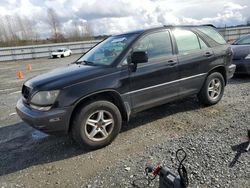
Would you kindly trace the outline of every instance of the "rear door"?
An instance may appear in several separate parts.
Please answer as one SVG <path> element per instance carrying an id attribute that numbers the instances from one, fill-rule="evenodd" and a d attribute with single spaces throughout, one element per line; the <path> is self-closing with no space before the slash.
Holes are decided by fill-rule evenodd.
<path id="1" fill-rule="evenodd" d="M 201 65 L 205 65 L 214 60 L 214 56 L 213 51 L 201 38 L 190 30 L 182 29 L 176 29 L 172 31 L 173 33 L 178 50 L 178 59 L 179 65 L 178 65 L 180 77 L 180 96 L 194 94 L 198 92 L 202 86 L 206 77 L 206 72 L 203 71 Z"/>
<path id="2" fill-rule="evenodd" d="M 161 104 L 177 97 L 178 96 L 179 88 L 178 84 L 176 81 L 178 78 L 178 68 L 177 56 L 173 54 L 172 42 L 169 30 L 165 30 L 161 31 L 155 31 L 144 36 L 140 39 L 136 43 L 133 48 L 133 51 L 146 51 L 148 55 L 149 59 L 147 63 L 138 64 L 135 72 L 130 71 L 130 91 L 129 93 L 131 98 L 134 111 L 140 111 L 147 108 Z"/>

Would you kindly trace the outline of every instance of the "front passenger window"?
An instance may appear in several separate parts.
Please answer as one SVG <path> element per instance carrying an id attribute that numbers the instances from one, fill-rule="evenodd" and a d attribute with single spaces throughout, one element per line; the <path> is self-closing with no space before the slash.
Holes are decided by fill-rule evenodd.
<path id="1" fill-rule="evenodd" d="M 160 31 L 162 32 L 153 33 L 146 36 L 137 42 L 133 49 L 133 51 L 143 51 L 147 52 L 149 60 L 155 58 L 162 58 L 167 56 L 172 55 L 172 48 L 170 36 L 168 31 Z"/>

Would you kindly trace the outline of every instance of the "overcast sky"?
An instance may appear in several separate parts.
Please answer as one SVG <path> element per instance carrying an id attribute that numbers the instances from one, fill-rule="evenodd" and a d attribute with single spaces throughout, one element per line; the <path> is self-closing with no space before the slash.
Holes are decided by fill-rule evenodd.
<path id="1" fill-rule="evenodd" d="M 217 26 L 226 26 L 241 24 L 245 24 L 247 20 L 250 20 L 250 0 L 168 0 L 0 0 L 0 15 L 13 15 L 17 14 L 25 16 L 32 19 L 38 31 L 45 35 L 49 33 L 46 21 L 47 8 L 54 8 L 60 18 L 64 29 L 68 28 L 72 25 L 72 21 L 88 21 L 91 25 L 95 34 L 113 34 L 138 29 L 152 27 L 167 24 L 202 24 L 211 23 Z"/>

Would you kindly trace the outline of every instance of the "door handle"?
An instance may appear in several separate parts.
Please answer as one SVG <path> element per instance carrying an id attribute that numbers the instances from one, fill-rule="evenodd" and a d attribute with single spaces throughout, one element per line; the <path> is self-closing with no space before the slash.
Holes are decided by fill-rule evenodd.
<path id="1" fill-rule="evenodd" d="M 169 60 L 168 62 L 167 60 L 167 66 L 174 66 L 178 63 L 177 62 L 173 60 Z"/>
<path id="2" fill-rule="evenodd" d="M 207 52 L 203 55 L 206 57 L 210 57 L 214 55 L 210 52 Z"/>

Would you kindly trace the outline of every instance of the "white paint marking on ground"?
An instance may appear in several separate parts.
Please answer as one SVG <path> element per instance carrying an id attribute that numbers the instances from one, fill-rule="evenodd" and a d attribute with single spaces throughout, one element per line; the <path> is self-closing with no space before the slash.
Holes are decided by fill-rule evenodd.
<path id="1" fill-rule="evenodd" d="M 17 114 L 16 112 L 12 112 L 14 113 L 10 113 L 9 116 L 13 116 Z"/>
<path id="2" fill-rule="evenodd" d="M 0 92 L 8 91 L 15 90 L 15 88 L 10 88 L 6 89 L 1 89 Z"/>
<path id="3" fill-rule="evenodd" d="M 9 93 L 9 95 L 18 94 L 16 93 L 21 93 L 21 91 L 17 91 L 15 92 Z"/>
<path id="4" fill-rule="evenodd" d="M 48 69 L 48 68 L 38 68 L 38 69 L 32 69 L 32 71 L 48 71 L 52 69 Z M 55 67 L 56 68 L 56 67 Z M 52 68 L 53 69 L 53 68 Z"/>

